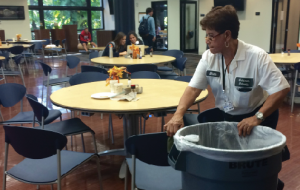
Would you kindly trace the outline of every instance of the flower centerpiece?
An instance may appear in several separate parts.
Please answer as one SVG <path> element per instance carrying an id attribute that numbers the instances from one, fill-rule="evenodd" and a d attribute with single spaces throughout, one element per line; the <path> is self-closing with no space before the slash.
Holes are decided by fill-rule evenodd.
<path id="1" fill-rule="evenodd" d="M 132 54 L 132 58 L 134 59 L 138 59 L 137 54 L 139 54 L 139 47 L 134 45 L 133 43 L 129 48 L 130 48 L 130 51 L 131 49 L 133 53 Z"/>
<path id="2" fill-rule="evenodd" d="M 119 79 L 122 78 L 123 78 L 123 72 L 125 72 L 129 74 L 130 74 L 126 69 L 126 67 L 119 67 L 119 68 L 115 66 L 114 67 L 108 70 L 109 76 L 110 77 L 106 79 L 106 86 L 108 86 L 109 85 L 111 80 L 117 80 L 119 84 Z"/>
<path id="3" fill-rule="evenodd" d="M 20 41 L 22 35 L 20 34 L 16 34 L 17 41 Z"/>
<path id="4" fill-rule="evenodd" d="M 300 43 L 298 43 L 296 44 L 299 49 L 300 47 Z"/>

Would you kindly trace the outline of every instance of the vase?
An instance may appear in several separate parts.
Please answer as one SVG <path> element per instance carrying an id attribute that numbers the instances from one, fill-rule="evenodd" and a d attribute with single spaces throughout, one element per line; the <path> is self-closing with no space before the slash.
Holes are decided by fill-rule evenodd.
<path id="1" fill-rule="evenodd" d="M 132 57 L 133 59 L 137 59 L 137 53 L 135 52 L 133 52 Z"/>
<path id="2" fill-rule="evenodd" d="M 110 85 L 111 93 L 115 93 L 115 91 L 114 84 L 118 83 L 118 80 L 110 80 Z"/>

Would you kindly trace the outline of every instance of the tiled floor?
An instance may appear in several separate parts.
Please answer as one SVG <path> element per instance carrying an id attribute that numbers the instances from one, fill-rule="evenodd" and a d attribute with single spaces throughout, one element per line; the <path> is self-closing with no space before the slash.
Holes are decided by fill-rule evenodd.
<path id="1" fill-rule="evenodd" d="M 280 109 L 280 116 L 277 129 L 287 136 L 287 143 L 291 152 L 291 159 L 283 164 L 282 170 L 278 176 L 285 182 L 285 190 L 300 190 L 300 161 L 300 109 L 300 105 L 295 105 L 294 114 L 290 114 L 290 106 L 287 104 L 283 104 Z M 117 116 L 113 115 L 113 122 L 115 138 L 115 143 L 113 146 L 108 136 L 108 115 L 104 113 L 104 118 L 100 119 L 100 114 L 96 114 L 91 117 L 79 116 L 82 120 L 96 132 L 96 137 L 98 150 L 102 151 L 108 149 L 123 148 L 123 132 L 122 121 Z M 91 161 L 84 165 L 67 177 L 63 179 L 62 184 L 64 190 L 79 189 L 81 190 L 88 189 L 92 190 L 99 189 L 99 184 L 97 178 L 97 174 L 95 162 Z M 103 156 L 101 159 L 101 170 L 103 181 L 104 190 L 117 190 L 124 188 L 124 180 L 118 178 L 118 173 L 122 162 L 124 158 L 120 156 Z M 27 87 L 27 93 L 32 94 L 40 98 L 41 97 L 42 81 L 43 72 L 38 64 L 29 64 L 29 72 L 25 69 L 25 80 Z M 66 65 L 64 61 L 56 58 L 53 63 L 51 59 L 47 62 L 53 69 L 52 77 L 54 78 L 63 76 L 64 74 Z M 36 189 L 36 186 L 22 183 L 8 177 L 7 186 L 7 190 L 21 190 Z M 152 117 L 147 122 L 146 133 L 156 132 L 160 131 L 161 119 Z M 5 120 L 9 119 L 18 113 L 20 109 L 20 103 L 11 108 L 5 108 L 1 107 L 1 111 Z M 187 54 L 188 59 L 187 66 L 187 73 L 192 74 L 201 56 Z M 0 180 L 2 180 L 3 173 L 4 133 L 3 128 L 0 126 L 0 150 L 1 154 L 0 161 Z M 10 147 L 9 156 L 8 168 L 12 167 L 24 158 L 19 155 Z M 200 104 L 202 111 L 214 107 L 214 98 L 209 88 L 210 94 L 206 100 Z M 85 138 L 86 151 L 90 153 L 94 151 L 90 135 L 86 133 Z M 73 148 L 76 151 L 82 151 L 80 136 L 76 136 Z M 64 109 L 47 104 L 50 109 L 60 109 L 63 113 L 63 119 L 69 118 L 70 114 Z M 18 77 L 8 77 L 8 82 L 12 82 L 21 83 L 21 79 Z M 27 102 L 24 98 L 24 111 L 32 110 Z M 87 64 L 87 57 L 80 56 L 83 64 Z M 39 187 L 42 190 L 50 189 L 49 185 Z M 56 86 L 51 89 L 52 92 L 64 86 Z M 170 119 L 172 115 L 167 115 L 166 122 Z M 68 144 L 70 148 L 70 137 Z M 74 73 L 76 71 L 70 71 Z"/>

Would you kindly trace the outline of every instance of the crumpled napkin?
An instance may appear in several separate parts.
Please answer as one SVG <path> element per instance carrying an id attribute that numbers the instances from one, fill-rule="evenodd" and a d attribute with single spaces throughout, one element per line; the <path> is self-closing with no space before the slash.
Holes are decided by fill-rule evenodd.
<path id="1" fill-rule="evenodd" d="M 131 92 L 130 93 L 126 95 L 122 94 L 112 98 L 109 99 L 119 101 L 123 100 L 126 100 L 130 102 L 134 102 L 139 100 L 141 98 L 134 98 L 134 94 L 135 93 Z"/>

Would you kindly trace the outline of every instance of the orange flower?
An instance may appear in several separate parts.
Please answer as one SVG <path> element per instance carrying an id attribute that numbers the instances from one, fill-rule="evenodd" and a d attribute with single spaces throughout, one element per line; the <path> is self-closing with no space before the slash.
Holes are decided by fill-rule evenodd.
<path id="1" fill-rule="evenodd" d="M 300 43 L 295 44 L 298 45 L 296 46 L 300 48 Z"/>
<path id="2" fill-rule="evenodd" d="M 119 83 L 119 79 L 123 77 L 123 72 L 125 72 L 129 74 L 130 74 L 126 69 L 126 67 L 121 67 L 119 68 L 115 66 L 114 67 L 108 70 L 109 75 L 109 79 L 108 77 L 106 81 L 106 86 L 107 86 L 110 84 L 110 80 L 118 80 Z"/>

